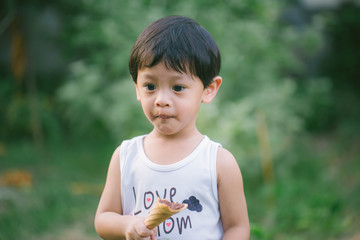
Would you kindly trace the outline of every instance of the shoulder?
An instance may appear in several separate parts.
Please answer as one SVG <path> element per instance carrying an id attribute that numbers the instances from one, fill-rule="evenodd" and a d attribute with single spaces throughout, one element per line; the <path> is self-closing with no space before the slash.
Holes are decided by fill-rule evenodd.
<path id="1" fill-rule="evenodd" d="M 240 175 L 240 170 L 237 162 L 235 158 L 231 152 L 226 149 L 222 147 L 219 147 L 217 153 L 217 163 L 216 161 L 217 174 L 218 182 L 225 177 L 229 177 L 233 176 Z"/>
<path id="2" fill-rule="evenodd" d="M 116 147 L 113 153 L 113 157 L 119 159 L 120 155 L 120 150 L 121 152 L 122 145 L 118 145 L 120 146 Z"/>
<path id="3" fill-rule="evenodd" d="M 119 167 L 120 161 L 120 157 L 121 145 L 119 146 L 114 150 L 110 161 L 109 170 L 112 169 L 118 169 Z"/>
<path id="4" fill-rule="evenodd" d="M 124 157 L 129 146 L 130 145 L 134 142 L 134 139 L 129 139 L 131 140 L 123 140 L 121 144 L 117 147 L 115 149 L 112 154 L 112 156 L 110 162 L 110 168 L 119 169 L 120 166 L 125 159 L 120 159 Z"/>
<path id="5" fill-rule="evenodd" d="M 141 143 L 145 135 L 141 135 L 129 139 L 123 140 L 120 145 L 120 146 L 117 147 L 114 153 L 120 154 L 120 156 L 127 153 L 126 152 L 130 149 L 135 148 L 140 145 L 138 144 Z"/>
<path id="6" fill-rule="evenodd" d="M 122 142 L 120 146 L 123 149 L 125 149 L 133 147 L 139 145 L 140 142 L 141 144 L 145 136 L 148 136 L 146 135 L 138 135 L 140 136 L 135 136 L 135 137 L 124 140 Z"/>
<path id="7" fill-rule="evenodd" d="M 235 158 L 231 152 L 224 148 L 220 146 L 219 147 L 217 153 L 217 165 L 226 167 L 230 165 L 231 166 L 235 164 L 237 167 L 237 163 Z"/>

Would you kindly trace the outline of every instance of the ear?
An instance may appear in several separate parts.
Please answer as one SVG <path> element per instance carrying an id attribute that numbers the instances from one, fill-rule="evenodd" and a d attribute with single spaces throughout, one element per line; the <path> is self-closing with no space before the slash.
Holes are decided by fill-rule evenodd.
<path id="1" fill-rule="evenodd" d="M 222 83 L 222 78 L 219 76 L 215 76 L 217 77 L 214 77 L 211 83 L 204 91 L 203 95 L 202 102 L 206 103 L 210 103 L 216 95 L 218 91 L 218 90 Z"/>
<path id="2" fill-rule="evenodd" d="M 141 100 L 139 91 L 137 83 L 133 83 L 135 84 L 135 87 L 137 99 L 139 102 Z"/>

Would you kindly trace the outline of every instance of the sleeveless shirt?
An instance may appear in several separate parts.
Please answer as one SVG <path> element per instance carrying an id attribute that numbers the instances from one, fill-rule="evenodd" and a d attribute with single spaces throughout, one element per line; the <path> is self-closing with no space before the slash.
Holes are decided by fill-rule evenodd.
<path id="1" fill-rule="evenodd" d="M 144 136 L 139 136 L 122 142 L 120 150 L 121 194 L 122 209 L 124 215 L 132 215 L 147 216 L 158 198 L 165 198 L 171 202 L 188 203 L 188 208 L 174 215 L 161 224 L 157 227 L 158 237 L 159 240 L 195 239 L 208 240 L 220 240 L 223 235 L 223 230 L 220 215 L 218 198 L 216 165 L 217 151 L 220 144 L 211 141 L 206 135 L 196 148 L 186 157 L 180 161 L 169 165 L 160 165 L 153 162 L 146 156 L 143 145 Z"/>

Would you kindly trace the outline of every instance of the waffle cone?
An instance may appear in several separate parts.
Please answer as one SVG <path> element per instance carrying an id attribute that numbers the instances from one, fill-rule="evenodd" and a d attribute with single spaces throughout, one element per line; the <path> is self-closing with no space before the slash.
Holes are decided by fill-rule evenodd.
<path id="1" fill-rule="evenodd" d="M 148 215 L 145 220 L 145 226 L 149 229 L 153 229 L 160 224 L 173 215 L 187 208 L 187 204 L 183 204 L 183 207 L 178 209 L 172 209 L 167 205 L 163 203 L 161 203 L 159 197 Z"/>

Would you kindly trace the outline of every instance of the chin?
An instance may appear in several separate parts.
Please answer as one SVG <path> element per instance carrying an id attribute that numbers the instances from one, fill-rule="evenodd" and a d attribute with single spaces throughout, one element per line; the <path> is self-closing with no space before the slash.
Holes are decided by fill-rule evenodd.
<path id="1" fill-rule="evenodd" d="M 179 132 L 178 131 L 174 131 L 174 129 L 170 129 L 166 127 L 163 127 L 159 128 L 155 128 L 158 133 L 165 136 L 170 136 L 175 135 Z"/>

